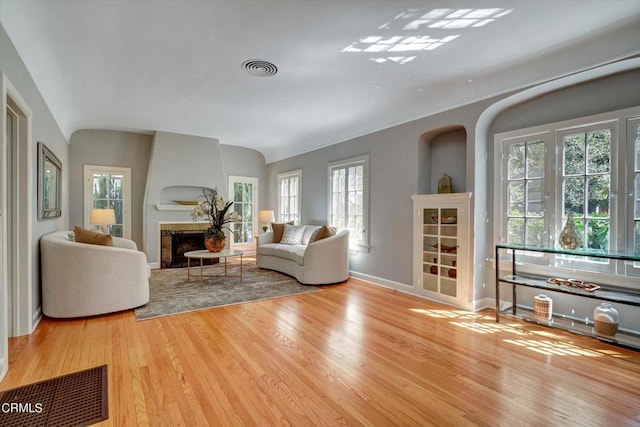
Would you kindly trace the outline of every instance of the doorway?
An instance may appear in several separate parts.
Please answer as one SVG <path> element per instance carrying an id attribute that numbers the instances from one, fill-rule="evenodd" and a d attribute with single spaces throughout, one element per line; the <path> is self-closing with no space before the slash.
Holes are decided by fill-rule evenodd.
<path id="1" fill-rule="evenodd" d="M 0 330 L 0 379 L 3 378 L 8 368 L 8 338 L 31 333 L 33 329 L 32 290 L 33 267 L 32 242 L 32 186 L 33 180 L 32 175 L 31 110 L 3 73 L 1 82 L 2 124 L 0 131 L 1 144 L 0 157 L 0 230 L 0 319 L 2 323 Z"/>

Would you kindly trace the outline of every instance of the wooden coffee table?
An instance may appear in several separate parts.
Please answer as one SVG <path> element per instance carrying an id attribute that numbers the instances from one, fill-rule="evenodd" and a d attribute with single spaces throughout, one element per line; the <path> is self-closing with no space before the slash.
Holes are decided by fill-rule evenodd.
<path id="1" fill-rule="evenodd" d="M 200 259 L 200 272 L 199 276 L 200 284 L 202 287 L 204 277 L 240 277 L 240 283 L 243 283 L 243 251 L 226 249 L 219 252 L 210 252 L 207 250 L 201 250 L 185 252 L 184 255 L 187 259 L 187 282 L 190 282 L 191 259 Z M 224 275 L 203 275 L 203 261 L 206 259 L 215 259 L 217 258 L 224 258 Z M 231 276 L 227 274 L 227 259 L 232 257 L 240 257 L 240 274 Z"/>

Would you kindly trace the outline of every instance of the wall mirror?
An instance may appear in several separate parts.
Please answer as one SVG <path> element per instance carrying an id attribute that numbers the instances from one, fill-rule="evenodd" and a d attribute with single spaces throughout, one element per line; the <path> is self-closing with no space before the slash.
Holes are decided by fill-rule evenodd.
<path id="1" fill-rule="evenodd" d="M 43 219 L 57 217 L 61 216 L 61 195 L 62 173 L 62 165 L 59 159 L 48 149 L 44 143 L 38 141 L 38 219 Z"/>

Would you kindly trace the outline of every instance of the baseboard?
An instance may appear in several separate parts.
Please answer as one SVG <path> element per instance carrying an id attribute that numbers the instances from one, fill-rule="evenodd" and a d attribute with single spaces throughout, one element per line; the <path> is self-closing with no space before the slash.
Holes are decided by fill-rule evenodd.
<path id="1" fill-rule="evenodd" d="M 160 267 L 160 263 L 158 262 L 149 262 L 148 264 L 150 268 L 151 269 L 159 269 Z"/>
<path id="2" fill-rule="evenodd" d="M 413 286 L 398 282 L 354 271 L 350 271 L 350 277 L 378 286 L 390 289 L 417 297 L 423 299 L 447 305 L 452 305 L 445 302 L 430 298 L 414 290 Z M 493 298 L 484 298 L 471 303 L 469 303 L 464 305 L 464 309 L 475 312 L 487 308 L 493 308 Z"/>
<path id="3" fill-rule="evenodd" d="M 40 306 L 33 315 L 32 318 L 32 329 L 30 333 L 33 333 L 37 328 L 39 324 L 43 317 L 42 308 L 42 306 Z"/>
<path id="4" fill-rule="evenodd" d="M 7 365 L 6 361 L 4 357 L 0 357 L 0 382 L 3 380 L 7 372 Z"/>

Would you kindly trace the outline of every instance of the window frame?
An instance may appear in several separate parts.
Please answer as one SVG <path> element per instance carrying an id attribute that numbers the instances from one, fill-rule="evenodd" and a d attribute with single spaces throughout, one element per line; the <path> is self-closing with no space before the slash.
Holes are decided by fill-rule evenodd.
<path id="1" fill-rule="evenodd" d="M 557 247 L 558 237 L 564 225 L 565 220 L 562 216 L 563 202 L 562 198 L 563 160 L 563 136 L 609 127 L 611 131 L 611 157 L 609 211 L 610 224 L 609 251 L 633 251 L 634 177 L 635 156 L 634 137 L 632 130 L 636 124 L 640 124 L 640 106 L 619 110 L 558 122 L 494 134 L 494 161 L 496 173 L 494 173 L 494 243 L 506 242 L 506 205 L 506 180 L 503 181 L 507 160 L 504 155 L 507 151 L 507 143 L 523 138 L 538 134 L 548 133 L 550 138 L 545 161 L 546 181 L 545 217 L 548 217 L 547 246 Z M 615 283 L 620 286 L 640 289 L 637 279 L 640 274 L 640 265 L 618 261 L 613 261 L 605 266 L 589 262 L 587 258 L 576 259 L 550 254 L 544 257 L 535 256 L 532 252 L 518 258 L 524 264 L 520 270 L 540 274 L 540 266 L 545 266 L 545 274 L 609 283 Z M 640 190 L 636 196 L 640 200 Z"/>
<path id="2" fill-rule="evenodd" d="M 238 183 L 245 184 L 250 184 L 253 186 L 252 201 L 251 199 L 252 207 L 251 211 L 252 219 L 251 223 L 252 225 L 252 233 L 250 242 L 235 243 L 235 238 L 231 236 L 231 248 L 241 250 L 250 250 L 255 249 L 255 241 L 259 231 L 258 224 L 258 202 L 259 198 L 258 189 L 259 181 L 257 177 L 244 176 L 228 175 L 229 201 L 236 202 L 234 198 L 235 197 L 234 184 Z M 235 228 L 234 224 L 229 224 L 231 229 Z"/>
<path id="3" fill-rule="evenodd" d="M 83 169 L 84 175 L 84 214 L 83 216 L 84 228 L 91 229 L 90 219 L 91 211 L 94 205 L 93 194 L 93 173 L 112 174 L 123 175 L 123 182 L 122 189 L 123 195 L 122 199 L 123 203 L 122 220 L 122 238 L 131 239 L 132 232 L 131 221 L 131 168 L 125 167 L 108 166 L 88 165 L 84 165 Z"/>
<path id="4" fill-rule="evenodd" d="M 302 214 L 301 210 L 302 202 L 302 169 L 299 169 L 277 174 L 277 219 L 282 223 L 291 221 L 291 211 L 286 218 L 283 209 L 281 191 L 283 182 L 290 180 L 292 178 L 297 178 L 298 182 L 297 189 L 297 197 L 295 202 L 294 224 L 298 225 L 302 224 Z"/>
<path id="5" fill-rule="evenodd" d="M 327 169 L 327 221 L 328 225 L 333 226 L 331 221 L 333 208 L 332 187 L 333 189 L 333 171 L 341 169 L 347 170 L 350 167 L 363 165 L 363 198 L 362 202 L 363 212 L 363 234 L 364 238 L 360 241 L 355 240 L 355 233 L 350 233 L 350 237 L 349 246 L 351 250 L 362 252 L 368 252 L 370 248 L 370 239 L 369 216 L 370 209 L 369 198 L 369 154 L 358 156 L 329 163 Z M 345 197 L 345 212 L 348 212 L 348 201 Z M 347 185 L 348 180 L 345 180 L 345 185 Z"/>

